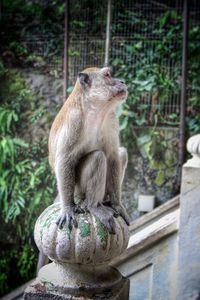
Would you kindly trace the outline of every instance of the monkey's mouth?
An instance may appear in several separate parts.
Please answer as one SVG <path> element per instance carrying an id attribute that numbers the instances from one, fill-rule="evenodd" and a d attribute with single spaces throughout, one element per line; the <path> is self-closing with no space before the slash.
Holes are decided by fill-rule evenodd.
<path id="1" fill-rule="evenodd" d="M 121 84 L 117 84 L 116 87 L 117 93 L 120 94 L 127 93 L 127 85 L 124 83 L 119 83 Z"/>
<path id="2" fill-rule="evenodd" d="M 125 89 L 123 90 L 121 90 L 117 92 L 118 95 L 127 93 L 127 90 Z"/>
<path id="3" fill-rule="evenodd" d="M 112 99 L 118 101 L 125 101 L 128 95 L 127 86 L 124 82 L 117 80 L 117 84 L 116 81 L 114 85 L 113 84 L 112 95 Z"/>
<path id="4" fill-rule="evenodd" d="M 121 100 L 125 100 L 127 98 L 128 94 L 127 87 L 125 87 L 120 89 L 116 92 L 115 98 L 116 97 L 120 98 L 118 99 Z"/>

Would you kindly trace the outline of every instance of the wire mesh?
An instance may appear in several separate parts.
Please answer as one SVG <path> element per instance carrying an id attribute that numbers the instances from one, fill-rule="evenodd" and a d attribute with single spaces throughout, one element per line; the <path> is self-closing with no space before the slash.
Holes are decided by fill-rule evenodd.
<path id="1" fill-rule="evenodd" d="M 89 67 L 94 66 L 98 67 L 104 65 L 105 47 L 106 18 L 106 11 L 107 3 L 106 1 L 100 2 L 89 2 L 85 0 L 81 1 L 76 0 L 70 3 L 70 29 L 69 52 L 69 83 L 73 85 L 78 73 L 85 68 Z"/>
<path id="2" fill-rule="evenodd" d="M 177 14 L 174 26 L 178 25 L 179 30 L 182 29 L 182 1 L 135 1 L 118 1 L 116 6 L 115 4 L 113 8 L 112 31 L 112 44 L 111 55 L 112 61 L 119 58 L 131 69 L 132 77 L 137 77 L 137 73 L 142 69 L 143 71 L 147 65 L 154 67 L 156 65 L 160 67 L 160 73 L 166 74 L 171 79 L 178 80 L 181 75 L 181 56 L 172 58 L 171 52 L 178 50 L 181 54 L 182 44 L 182 40 L 181 35 L 178 39 L 175 33 L 168 43 L 166 37 L 170 26 L 162 26 L 162 24 L 168 16 L 174 12 Z M 135 106 L 142 103 L 143 103 L 146 110 L 146 118 L 148 121 L 152 117 L 149 115 L 152 111 L 161 113 L 163 119 L 166 119 L 173 114 L 179 115 L 180 107 L 180 92 L 167 90 L 163 91 L 165 94 L 165 100 L 163 103 L 162 99 L 158 99 L 154 104 L 152 92 L 142 94 Z M 129 51 L 124 50 L 125 46 L 135 47 L 130 56 Z M 162 55 L 159 54 L 162 44 L 165 48 Z M 138 45 L 138 49 L 134 46 Z"/>

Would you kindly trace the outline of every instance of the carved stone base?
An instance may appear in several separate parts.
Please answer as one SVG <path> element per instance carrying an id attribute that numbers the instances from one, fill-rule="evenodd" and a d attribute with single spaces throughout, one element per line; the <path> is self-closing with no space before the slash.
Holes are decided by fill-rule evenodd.
<path id="1" fill-rule="evenodd" d="M 128 300 L 129 296 L 129 280 L 125 278 L 114 268 L 105 265 L 97 266 L 62 264 L 51 263 L 43 267 L 39 272 L 38 279 L 34 282 L 25 290 L 24 297 L 25 300 L 55 299 L 83 300 L 85 299 L 90 300 L 106 299 L 111 300 Z"/>

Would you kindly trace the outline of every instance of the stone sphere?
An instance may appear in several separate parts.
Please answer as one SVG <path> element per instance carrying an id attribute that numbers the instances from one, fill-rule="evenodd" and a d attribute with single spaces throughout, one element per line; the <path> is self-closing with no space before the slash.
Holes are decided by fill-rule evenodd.
<path id="1" fill-rule="evenodd" d="M 111 261 L 114 258 L 118 256 L 127 248 L 129 237 L 129 230 L 124 220 L 120 217 L 114 219 L 116 227 L 116 234 L 110 234 L 106 227 L 94 216 L 90 213 L 76 214 L 78 224 L 78 228 L 74 228 L 70 231 L 66 223 L 61 230 L 56 224 L 56 222 L 60 212 L 60 204 L 59 202 L 47 207 L 39 217 L 36 223 L 34 233 L 35 241 L 40 251 L 43 250 L 44 254 L 48 256 L 51 260 L 65 263 L 92 264 L 100 264 Z"/>
<path id="2" fill-rule="evenodd" d="M 192 159 L 190 159 L 186 162 L 185 166 L 187 167 L 191 167 L 198 168 L 200 167 L 200 133 L 189 138 L 188 142 L 187 143 L 187 148 L 188 152 L 192 155 Z"/>
<path id="3" fill-rule="evenodd" d="M 196 155 L 200 156 L 200 134 L 196 134 L 198 135 L 195 135 L 189 138 L 188 142 L 187 143 L 187 147 L 188 153 L 189 151 L 192 155 Z"/>

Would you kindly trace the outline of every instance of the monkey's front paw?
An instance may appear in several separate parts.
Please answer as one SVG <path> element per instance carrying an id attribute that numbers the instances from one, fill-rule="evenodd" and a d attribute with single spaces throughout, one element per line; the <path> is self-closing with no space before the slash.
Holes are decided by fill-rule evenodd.
<path id="1" fill-rule="evenodd" d="M 78 226 L 77 220 L 76 220 L 75 216 L 75 212 L 74 208 L 68 208 L 66 209 L 61 211 L 61 213 L 56 222 L 57 226 L 58 224 L 59 230 L 60 228 L 61 230 L 66 222 L 70 230 L 72 230 L 73 224 L 76 229 Z"/>
<path id="2" fill-rule="evenodd" d="M 104 216 L 102 217 L 98 217 L 99 219 L 104 225 L 107 229 L 110 234 L 116 234 L 116 227 L 115 223 L 114 218 L 113 216 Z"/>
<path id="3" fill-rule="evenodd" d="M 130 220 L 128 214 L 126 212 L 125 208 L 121 205 L 111 204 L 112 209 L 115 211 L 115 216 L 118 217 L 116 216 L 121 216 L 123 218 L 127 225 L 130 225 Z"/>
<path id="4" fill-rule="evenodd" d="M 112 212 L 102 205 L 101 205 L 97 207 L 91 207 L 90 206 L 89 211 L 103 223 L 108 230 L 110 234 L 115 234 L 116 232 L 116 227 L 113 215 L 113 212 Z"/>
<path id="5" fill-rule="evenodd" d="M 81 207 L 80 205 L 76 205 L 74 211 L 76 212 L 74 213 L 80 214 L 84 214 L 86 211 L 86 209 Z"/>
<path id="6" fill-rule="evenodd" d="M 100 220 L 105 226 L 108 230 L 110 234 L 116 234 L 116 227 L 115 222 L 113 216 L 111 216 L 105 217 L 105 216 L 101 219 Z"/>

